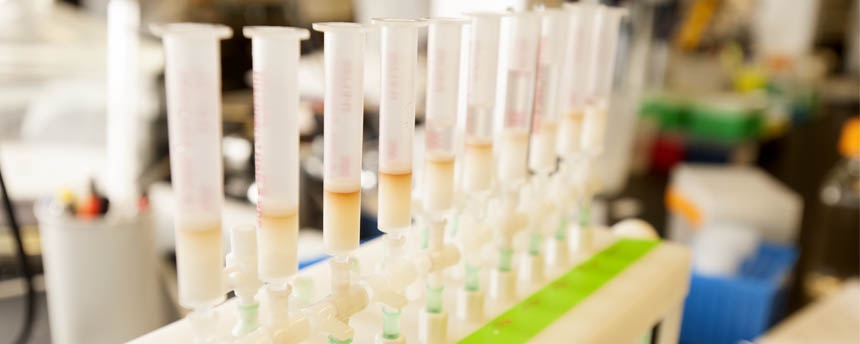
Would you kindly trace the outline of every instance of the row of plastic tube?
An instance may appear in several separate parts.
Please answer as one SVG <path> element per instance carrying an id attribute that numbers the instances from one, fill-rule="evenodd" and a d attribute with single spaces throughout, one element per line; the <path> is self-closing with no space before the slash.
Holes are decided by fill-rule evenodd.
<path id="1" fill-rule="evenodd" d="M 571 111 L 605 105 L 612 73 L 596 71 L 610 68 L 582 68 L 572 56 L 590 55 L 593 61 L 611 62 L 612 53 L 588 47 L 575 41 L 557 45 L 558 36 L 591 37 L 593 42 L 605 42 L 604 38 L 617 36 L 617 21 L 611 10 L 579 5 L 566 10 L 509 14 L 481 13 L 472 15 L 465 167 L 462 189 L 475 192 L 488 192 L 492 175 L 493 112 L 500 23 L 503 16 L 513 15 L 510 66 L 507 72 L 507 98 L 498 159 L 498 182 L 514 185 L 527 177 L 526 157 L 546 149 L 547 139 L 540 136 L 561 113 L 561 100 L 576 97 Z M 224 295 L 220 210 L 223 199 L 220 154 L 220 87 L 218 41 L 231 35 L 229 28 L 216 25 L 190 24 L 154 25 L 153 31 L 164 38 L 172 177 L 177 196 L 177 258 L 181 304 L 200 313 L 222 302 Z M 417 27 L 429 23 L 427 137 L 428 165 L 422 212 L 431 224 L 429 251 L 448 266 L 460 259 L 443 240 L 445 215 L 453 208 L 453 166 L 462 25 L 467 22 L 456 19 L 385 19 L 376 21 L 382 36 L 382 72 L 380 118 L 380 229 L 389 234 L 389 254 L 405 255 L 397 245 L 403 232 L 410 228 L 411 157 L 415 107 L 414 94 Z M 289 279 L 296 271 L 298 185 L 297 72 L 299 41 L 308 37 L 307 30 L 281 27 L 247 27 L 244 34 L 253 39 L 256 173 L 259 193 L 256 236 L 259 278 L 266 282 L 269 299 L 290 295 Z M 325 101 L 324 240 L 332 258 L 332 296 L 315 309 L 345 324 L 349 312 L 331 312 L 345 307 L 337 302 L 353 303 L 358 310 L 363 289 L 366 306 L 367 288 L 357 289 L 344 271 L 350 253 L 358 247 L 363 103 L 363 60 L 365 27 L 349 23 L 314 24 L 314 28 L 325 33 Z M 555 159 L 531 158 L 531 168 L 544 174 L 554 170 Z M 565 147 L 560 139 L 555 151 L 567 158 L 580 149 Z M 599 152 L 599 140 L 580 140 L 586 151 Z M 586 89 L 571 81 L 578 74 L 589 74 Z M 602 25 L 585 25 L 588 20 L 614 21 L 615 31 Z M 232 276 L 232 287 L 251 286 L 249 280 Z M 586 111 L 585 132 L 589 133 L 589 115 L 600 120 L 600 111 Z M 255 298 L 240 297 L 239 305 L 255 306 Z M 425 255 L 413 260 L 420 266 L 433 265 Z M 428 288 L 440 288 L 442 277 L 434 276 Z M 349 331 L 342 330 L 332 340 L 349 340 Z M 561 81 L 552 79 L 561 68 Z M 529 154 L 529 133 L 533 142 Z M 600 122 L 590 126 L 600 130 Z"/>

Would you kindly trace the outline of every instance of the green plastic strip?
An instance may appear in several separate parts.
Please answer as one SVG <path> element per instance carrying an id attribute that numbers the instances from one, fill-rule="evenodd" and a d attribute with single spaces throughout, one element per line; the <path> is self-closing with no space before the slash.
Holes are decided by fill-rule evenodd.
<path id="1" fill-rule="evenodd" d="M 596 254 L 521 302 L 508 310 L 463 339 L 458 343 L 522 343 L 529 340 L 600 288 L 659 244 L 659 241 L 628 239 L 620 239 L 612 245 Z"/>

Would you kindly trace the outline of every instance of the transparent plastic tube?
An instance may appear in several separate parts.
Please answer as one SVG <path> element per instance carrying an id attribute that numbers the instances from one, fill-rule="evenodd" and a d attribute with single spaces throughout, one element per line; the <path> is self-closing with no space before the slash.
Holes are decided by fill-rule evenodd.
<path id="1" fill-rule="evenodd" d="M 298 209 L 299 177 L 298 80 L 297 74 L 301 40 L 309 38 L 309 32 L 305 29 L 285 27 L 258 27 L 244 27 L 244 35 L 252 40 L 253 77 L 255 121 L 255 171 L 258 194 L 257 209 L 257 239 L 259 250 L 259 274 L 261 279 L 274 284 L 285 285 L 288 278 L 297 271 Z"/>
<path id="2" fill-rule="evenodd" d="M 221 153 L 221 114 L 219 40 L 229 37 L 232 33 L 228 27 L 220 25 L 179 23 L 152 26 L 153 33 L 163 38 L 166 66 L 165 78 L 166 86 L 172 185 L 176 195 L 175 219 L 177 267 L 180 303 L 185 307 L 197 309 L 216 305 L 224 299 L 225 291 L 222 277 L 224 256 L 222 242 L 221 214 L 223 203 L 223 177 Z"/>
<path id="3" fill-rule="evenodd" d="M 582 131 L 581 144 L 584 151 L 592 155 L 601 153 L 604 146 L 609 98 L 614 74 L 615 59 L 620 22 L 626 12 L 620 8 L 601 6 L 598 10 L 590 34 L 594 43 L 593 48 L 590 52 L 590 70 L 588 82 L 588 96 L 586 100 L 586 108 Z"/>
<path id="4" fill-rule="evenodd" d="M 529 136 L 534 99 L 534 91 L 539 41 L 541 28 L 540 15 L 534 12 L 518 12 L 511 17 L 508 51 L 509 61 L 506 74 L 506 100 L 501 133 L 499 139 L 497 174 L 500 183 L 506 184 L 524 181 L 527 176 L 527 167 Z"/>
<path id="5" fill-rule="evenodd" d="M 462 31 L 466 20 L 450 18 L 430 19 L 428 38 L 428 71 L 426 101 L 425 154 L 426 158 L 422 198 L 425 211 L 434 212 L 444 212 L 453 206 L 454 181 L 455 131 L 457 119 L 461 53 Z"/>
<path id="6" fill-rule="evenodd" d="M 621 20 L 626 14 L 626 10 L 622 8 L 605 6 L 601 6 L 597 13 L 595 20 L 594 28 L 591 34 L 596 44 L 594 45 L 595 49 L 590 53 L 594 56 L 590 59 L 594 62 L 593 66 L 597 67 L 590 76 L 589 85 L 590 100 L 599 99 L 608 99 L 610 95 L 614 74 L 615 60 Z"/>
<path id="7" fill-rule="evenodd" d="M 372 20 L 380 30 L 381 63 L 379 167 L 378 208 L 378 228 L 385 233 L 401 231 L 409 228 L 411 224 L 412 157 L 415 116 L 415 80 L 417 57 L 417 29 L 424 23 L 420 20 L 408 19 L 385 18 Z"/>
<path id="8" fill-rule="evenodd" d="M 357 248 L 359 244 L 360 198 L 360 180 L 362 151 L 364 40 L 365 29 L 361 25 L 353 23 L 315 23 L 313 29 L 324 33 L 325 94 L 324 105 L 324 173 L 323 230 L 324 242 L 329 253 L 336 255 L 345 254 Z"/>
<path id="9" fill-rule="evenodd" d="M 597 4 L 565 4 L 564 9 L 568 17 L 567 33 L 564 56 L 564 61 L 561 72 L 562 78 L 559 87 L 559 98 L 561 117 L 559 124 L 556 150 L 559 157 L 567 161 L 571 160 L 582 152 L 581 139 L 582 125 L 585 109 L 585 99 L 587 91 L 591 55 L 589 53 L 594 49 L 592 32 L 595 13 L 598 8 Z"/>
<path id="10" fill-rule="evenodd" d="M 559 92 L 560 74 L 564 56 L 569 21 L 567 13 L 560 9 L 549 9 L 541 12 L 541 29 L 538 52 L 538 67 L 535 85 L 535 95 L 534 108 L 532 116 L 532 130 L 529 155 L 529 168 L 539 173 L 548 174 L 555 170 L 556 156 L 557 126 L 559 117 Z"/>
<path id="11" fill-rule="evenodd" d="M 468 91 L 463 179 L 463 189 L 470 192 L 479 192 L 489 190 L 492 184 L 493 169 L 493 117 L 495 102 L 499 47 L 499 35 L 501 19 L 506 13 L 490 13 L 485 12 L 468 14 L 472 19 L 470 39 L 469 70 L 469 87 Z"/>

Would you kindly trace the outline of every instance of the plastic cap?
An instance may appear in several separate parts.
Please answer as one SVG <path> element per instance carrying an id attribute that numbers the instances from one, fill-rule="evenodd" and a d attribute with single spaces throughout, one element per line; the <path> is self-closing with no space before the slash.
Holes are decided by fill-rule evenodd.
<path id="1" fill-rule="evenodd" d="M 839 153 L 845 157 L 860 157 L 860 118 L 855 117 L 846 121 L 843 126 L 839 144 Z"/>
<path id="2" fill-rule="evenodd" d="M 243 35 L 247 38 L 253 38 L 258 36 L 263 37 L 294 37 L 300 40 L 304 40 L 310 38 L 310 33 L 308 29 L 301 28 L 278 26 L 247 26 L 243 28 Z"/>
<path id="3" fill-rule="evenodd" d="M 151 32 L 155 35 L 161 37 L 173 34 L 177 35 L 190 36 L 203 35 L 205 36 L 212 35 L 219 39 L 226 39 L 232 36 L 232 29 L 224 25 L 216 24 L 196 23 L 184 22 L 182 23 L 154 23 L 149 26 Z"/>

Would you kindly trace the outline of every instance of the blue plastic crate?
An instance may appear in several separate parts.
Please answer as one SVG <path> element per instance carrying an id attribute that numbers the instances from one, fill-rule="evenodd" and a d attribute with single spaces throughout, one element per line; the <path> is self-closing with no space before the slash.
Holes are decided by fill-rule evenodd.
<path id="1" fill-rule="evenodd" d="M 753 340 L 764 332 L 783 315 L 787 284 L 786 280 L 797 259 L 797 250 L 792 246 L 762 244 L 754 256 L 743 262 L 739 274 L 733 277 L 720 277 L 700 275 L 694 272 L 691 279 L 690 290 L 686 299 L 681 332 L 681 343 L 690 344 L 735 344 L 743 340 Z"/>

